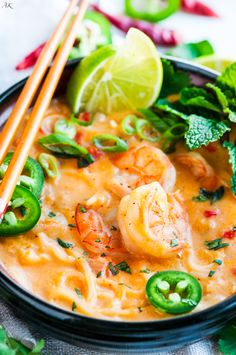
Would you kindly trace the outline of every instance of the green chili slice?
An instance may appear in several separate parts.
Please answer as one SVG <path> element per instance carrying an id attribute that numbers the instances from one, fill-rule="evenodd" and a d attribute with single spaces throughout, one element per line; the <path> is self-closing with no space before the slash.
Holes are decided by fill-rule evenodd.
<path id="1" fill-rule="evenodd" d="M 21 186 L 16 186 L 15 190 L 12 197 L 11 202 L 3 218 L 3 220 L 0 224 L 0 237 L 5 237 L 12 236 L 24 233 L 31 229 L 35 226 L 39 219 L 41 214 L 41 210 L 39 202 L 35 195 L 26 188 Z M 22 214 L 22 208 L 25 211 Z"/>
<path id="2" fill-rule="evenodd" d="M 40 165 L 39 165 L 37 161 L 30 157 L 28 157 L 23 170 L 22 174 L 19 179 L 19 183 L 23 186 L 30 190 L 36 197 L 40 196 L 43 188 L 44 182 L 44 175 Z M 12 151 L 11 153 L 8 153 L 1 166 L 0 167 L 0 179 L 4 179 L 3 178 L 13 155 Z"/>
<path id="3" fill-rule="evenodd" d="M 68 120 L 62 119 L 56 122 L 54 126 L 54 133 L 60 133 L 64 134 L 70 138 L 72 139 L 75 137 L 76 133 L 76 128 L 75 124 Z"/>
<path id="4" fill-rule="evenodd" d="M 121 123 L 121 127 L 124 133 L 128 135 L 135 135 L 137 132 L 136 123 L 138 119 L 135 115 L 128 115 L 123 119 Z"/>
<path id="5" fill-rule="evenodd" d="M 93 143 L 95 146 L 103 151 L 108 152 L 123 152 L 128 150 L 128 146 L 126 142 L 122 139 L 114 135 L 110 134 L 100 134 L 102 135 L 98 135 L 93 138 Z"/>
<path id="6" fill-rule="evenodd" d="M 125 0 L 125 10 L 128 16 L 138 19 L 144 20 L 150 22 L 157 22 L 162 20 L 169 16 L 178 10 L 180 6 L 180 0 L 168 0 L 164 1 L 152 0 L 143 0 L 138 2 L 134 0 Z"/>
<path id="7" fill-rule="evenodd" d="M 168 271 L 164 271 L 154 274 L 148 281 L 146 287 L 146 293 L 150 303 L 160 311 L 164 313 L 173 314 L 177 314 L 186 313 L 191 311 L 197 306 L 200 301 L 202 297 L 202 289 L 200 283 L 191 275 L 187 273 L 179 271 L 174 271 L 170 270 Z"/>
<path id="8" fill-rule="evenodd" d="M 58 164 L 57 160 L 53 155 L 45 153 L 41 153 L 39 156 L 38 160 L 45 173 L 49 178 L 53 178 L 53 179 L 57 177 L 59 173 Z"/>
<path id="9" fill-rule="evenodd" d="M 69 158 L 76 157 L 85 156 L 90 153 L 88 153 L 87 149 L 79 145 L 73 140 L 65 135 L 60 133 L 56 133 L 43 137 L 38 140 L 39 145 L 48 150 L 52 152 L 56 155 L 62 158 Z"/>
<path id="10" fill-rule="evenodd" d="M 136 128 L 138 136 L 142 139 L 151 142 L 155 142 L 159 141 L 160 137 L 160 135 L 158 131 L 150 124 L 150 122 L 144 119 L 138 119 L 136 123 Z"/>

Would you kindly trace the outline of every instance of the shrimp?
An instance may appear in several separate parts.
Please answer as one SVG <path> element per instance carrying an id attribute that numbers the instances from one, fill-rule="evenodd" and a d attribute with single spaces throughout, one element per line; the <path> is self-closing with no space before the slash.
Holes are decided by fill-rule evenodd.
<path id="1" fill-rule="evenodd" d="M 219 184 L 219 180 L 216 175 L 213 169 L 209 164 L 199 153 L 193 152 L 190 152 L 186 153 L 181 153 L 174 155 L 174 160 L 190 169 L 191 172 L 194 176 L 202 185 L 202 187 L 212 190 L 216 189 Z"/>
<path id="2" fill-rule="evenodd" d="M 161 184 L 165 191 L 169 192 L 173 190 L 175 184 L 176 178 L 176 172 L 174 167 L 165 153 L 164 153 L 159 149 L 150 145 L 146 144 L 142 144 L 141 146 L 135 147 L 113 159 L 113 163 L 121 170 L 131 175 L 134 174 L 131 180 L 129 185 L 131 188 L 131 190 L 135 188 L 152 182 L 157 181 Z"/>
<path id="3" fill-rule="evenodd" d="M 118 211 L 118 224 L 121 232 L 124 245 L 129 252 L 136 255 L 156 257 L 159 258 L 168 258 L 176 256 L 176 253 L 182 250 L 186 242 L 190 239 L 191 234 L 190 227 L 188 220 L 188 216 L 179 194 L 166 193 L 162 187 L 157 181 L 152 183 L 139 187 L 121 199 Z"/>
<path id="4" fill-rule="evenodd" d="M 82 245 L 89 251 L 95 254 L 100 254 L 104 253 L 109 254 L 118 254 L 126 251 L 122 246 L 121 242 L 120 233 L 118 229 L 113 226 L 110 229 L 103 220 L 102 216 L 98 212 L 93 209 L 89 208 L 84 208 L 82 205 L 78 204 L 76 211 L 76 223 Z"/>

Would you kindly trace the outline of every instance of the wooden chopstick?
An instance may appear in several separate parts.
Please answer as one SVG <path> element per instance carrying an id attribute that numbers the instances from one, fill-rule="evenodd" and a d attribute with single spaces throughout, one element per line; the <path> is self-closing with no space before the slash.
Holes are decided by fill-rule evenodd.
<path id="1" fill-rule="evenodd" d="M 49 65 L 58 47 L 58 45 L 73 13 L 74 9 L 78 2 L 78 0 L 72 0 L 68 6 L 66 11 L 54 32 L 51 36 L 49 40 L 46 44 L 37 62 L 31 75 L 27 81 L 6 123 L 0 135 L 0 164 L 1 164 L 6 154 L 13 139 L 17 129 L 33 98 L 39 85 L 42 80 Z"/>
<path id="2" fill-rule="evenodd" d="M 0 186 L 0 219 L 2 219 L 24 166 L 34 140 L 40 126 L 41 120 L 51 100 L 62 73 L 75 39 L 78 32 L 78 28 L 89 5 L 89 0 L 81 0 L 79 4 L 79 9 L 55 58 L 43 85 L 34 107 L 27 122 L 24 130 L 4 177 Z"/>

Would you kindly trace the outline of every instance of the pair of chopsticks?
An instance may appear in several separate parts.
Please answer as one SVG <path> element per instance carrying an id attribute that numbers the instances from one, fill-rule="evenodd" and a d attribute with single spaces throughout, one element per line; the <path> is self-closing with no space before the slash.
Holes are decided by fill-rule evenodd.
<path id="1" fill-rule="evenodd" d="M 52 98 L 68 58 L 71 49 L 78 33 L 78 28 L 89 5 L 89 0 L 80 0 L 78 9 L 74 19 L 70 27 L 47 75 L 22 135 L 0 186 L 0 223 L 4 215 L 28 156 L 36 135 L 40 126 L 41 120 Z M 57 27 L 44 48 L 37 62 L 31 75 L 27 81 L 7 122 L 0 135 L 0 165 L 8 151 L 9 147 L 13 140 L 18 127 L 31 103 L 36 92 L 53 58 L 71 17 L 77 5 L 78 0 L 71 0 L 70 4 Z"/>

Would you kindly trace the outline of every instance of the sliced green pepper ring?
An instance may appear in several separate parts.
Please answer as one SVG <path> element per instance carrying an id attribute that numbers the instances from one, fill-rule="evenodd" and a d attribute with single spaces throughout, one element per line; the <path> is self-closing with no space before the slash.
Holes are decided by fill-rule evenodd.
<path id="1" fill-rule="evenodd" d="M 156 0 L 125 0 L 125 10 L 127 15 L 133 18 L 144 20 L 151 22 L 157 22 L 162 20 L 166 18 L 176 11 L 180 8 L 180 0 L 168 0 L 164 1 Z"/>
<path id="2" fill-rule="evenodd" d="M 202 289 L 200 284 L 196 278 L 189 274 L 185 272 L 169 270 L 156 273 L 148 280 L 146 287 L 146 293 L 150 303 L 160 311 L 164 313 L 173 314 L 177 314 L 186 313 L 191 311 L 197 306 L 200 301 L 202 297 Z"/>
<path id="3" fill-rule="evenodd" d="M 39 219 L 41 215 L 41 210 L 39 202 L 35 195 L 26 188 L 21 186 L 16 186 L 16 187 L 11 200 L 11 203 L 3 219 L 2 223 L 0 223 L 0 237 L 8 237 L 24 233 L 31 229 L 35 226 Z"/>
<path id="4" fill-rule="evenodd" d="M 30 157 L 28 157 L 26 162 L 22 173 L 19 180 L 20 185 L 24 186 L 32 192 L 36 197 L 40 196 L 43 188 L 44 182 L 44 174 L 41 167 L 40 166 L 37 161 Z M 13 155 L 12 151 L 11 153 L 8 153 L 0 167 L 0 179 L 2 179 L 7 169 Z"/>

